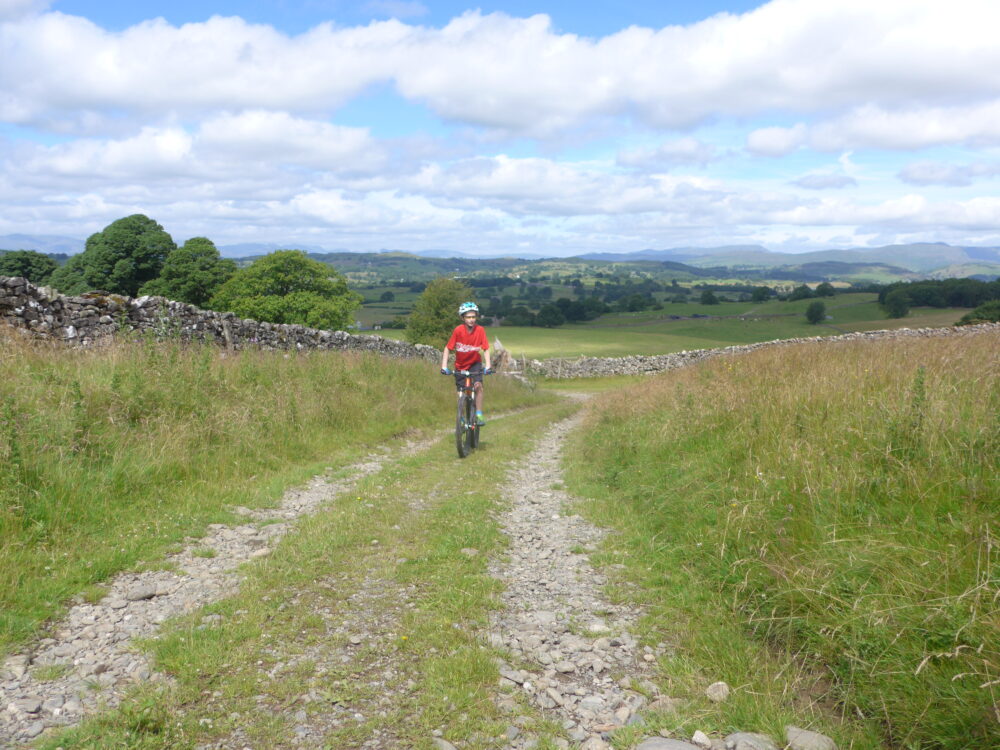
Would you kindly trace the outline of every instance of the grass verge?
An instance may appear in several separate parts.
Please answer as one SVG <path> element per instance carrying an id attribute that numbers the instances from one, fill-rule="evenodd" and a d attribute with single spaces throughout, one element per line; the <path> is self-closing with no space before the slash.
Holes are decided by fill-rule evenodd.
<path id="1" fill-rule="evenodd" d="M 35 634 L 72 599 L 119 572 L 157 559 L 188 537 L 199 537 L 208 523 L 233 521 L 230 507 L 271 505 L 286 487 L 324 469 L 351 462 L 374 446 L 396 437 L 446 426 L 452 420 L 454 388 L 427 362 L 388 360 L 375 355 L 322 352 L 294 354 L 252 351 L 228 355 L 211 346 L 125 340 L 86 351 L 28 341 L 10 329 L 0 327 L 0 656 Z M 530 391 L 505 378 L 490 381 L 489 407 L 497 411 L 538 403 L 552 396 Z"/>
<path id="2" fill-rule="evenodd" d="M 593 499 L 586 508 L 592 519 L 623 532 L 611 537 L 603 559 L 626 564 L 623 575 L 643 585 L 648 638 L 675 644 L 674 654 L 663 666 L 671 691 L 692 702 L 684 720 L 689 730 L 757 729 L 781 738 L 784 723 L 807 724 L 836 737 L 840 747 L 965 748 L 1000 745 L 1000 542 L 996 536 L 1000 490 L 1000 344 L 994 333 L 972 337 L 806 345 L 713 360 L 648 380 L 644 385 L 602 396 L 568 453 L 570 489 Z M 702 697 L 705 685 L 720 678 L 735 687 L 733 699 L 713 705 Z"/>

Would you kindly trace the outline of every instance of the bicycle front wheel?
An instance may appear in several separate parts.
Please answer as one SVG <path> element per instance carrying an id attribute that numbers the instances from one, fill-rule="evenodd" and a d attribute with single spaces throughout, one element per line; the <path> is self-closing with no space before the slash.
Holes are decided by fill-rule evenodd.
<path id="1" fill-rule="evenodd" d="M 465 458 L 471 450 L 467 443 L 467 430 L 466 416 L 467 406 L 469 399 L 466 394 L 462 393 L 458 399 L 455 434 L 457 451 L 460 458 Z"/>
<path id="2" fill-rule="evenodd" d="M 467 447 L 469 453 L 478 447 L 479 433 L 479 428 L 476 417 L 475 408 L 475 399 L 474 395 L 468 395 L 466 399 L 467 403 L 466 417 L 467 429 Z"/>

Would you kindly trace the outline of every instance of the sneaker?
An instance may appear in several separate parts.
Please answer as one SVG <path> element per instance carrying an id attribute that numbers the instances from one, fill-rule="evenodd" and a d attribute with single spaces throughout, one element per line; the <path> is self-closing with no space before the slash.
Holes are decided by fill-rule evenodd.
<path id="1" fill-rule="evenodd" d="M 485 417 L 481 411 L 476 411 L 476 422 L 477 426 L 482 426 L 486 424 Z"/>

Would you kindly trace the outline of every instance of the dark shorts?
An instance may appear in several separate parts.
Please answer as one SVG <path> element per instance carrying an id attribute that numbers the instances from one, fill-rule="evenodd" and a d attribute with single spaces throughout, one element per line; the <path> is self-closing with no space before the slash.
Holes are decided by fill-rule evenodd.
<path id="1" fill-rule="evenodd" d="M 483 367 L 482 362 L 478 362 L 470 367 L 469 370 L 471 374 L 470 376 L 473 383 L 483 383 Z M 454 373 L 457 389 L 460 390 L 464 387 L 465 381 L 465 376 L 456 371 Z"/>

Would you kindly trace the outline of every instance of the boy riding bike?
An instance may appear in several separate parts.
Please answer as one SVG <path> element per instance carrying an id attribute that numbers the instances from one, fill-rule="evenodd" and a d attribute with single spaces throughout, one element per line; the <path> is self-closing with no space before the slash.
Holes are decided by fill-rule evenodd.
<path id="1" fill-rule="evenodd" d="M 476 421 L 478 425 L 485 425 L 485 419 L 482 412 L 483 400 L 483 375 L 492 373 L 488 339 L 484 328 L 477 324 L 479 309 L 474 302 L 468 301 L 459 305 L 458 314 L 463 322 L 455 328 L 444 349 L 441 364 L 441 373 L 445 375 L 453 373 L 448 367 L 449 351 L 455 351 L 455 369 L 456 385 L 460 390 L 465 378 L 457 371 L 468 370 L 474 383 L 476 407 Z M 485 370 L 482 364 L 485 360 Z"/>

